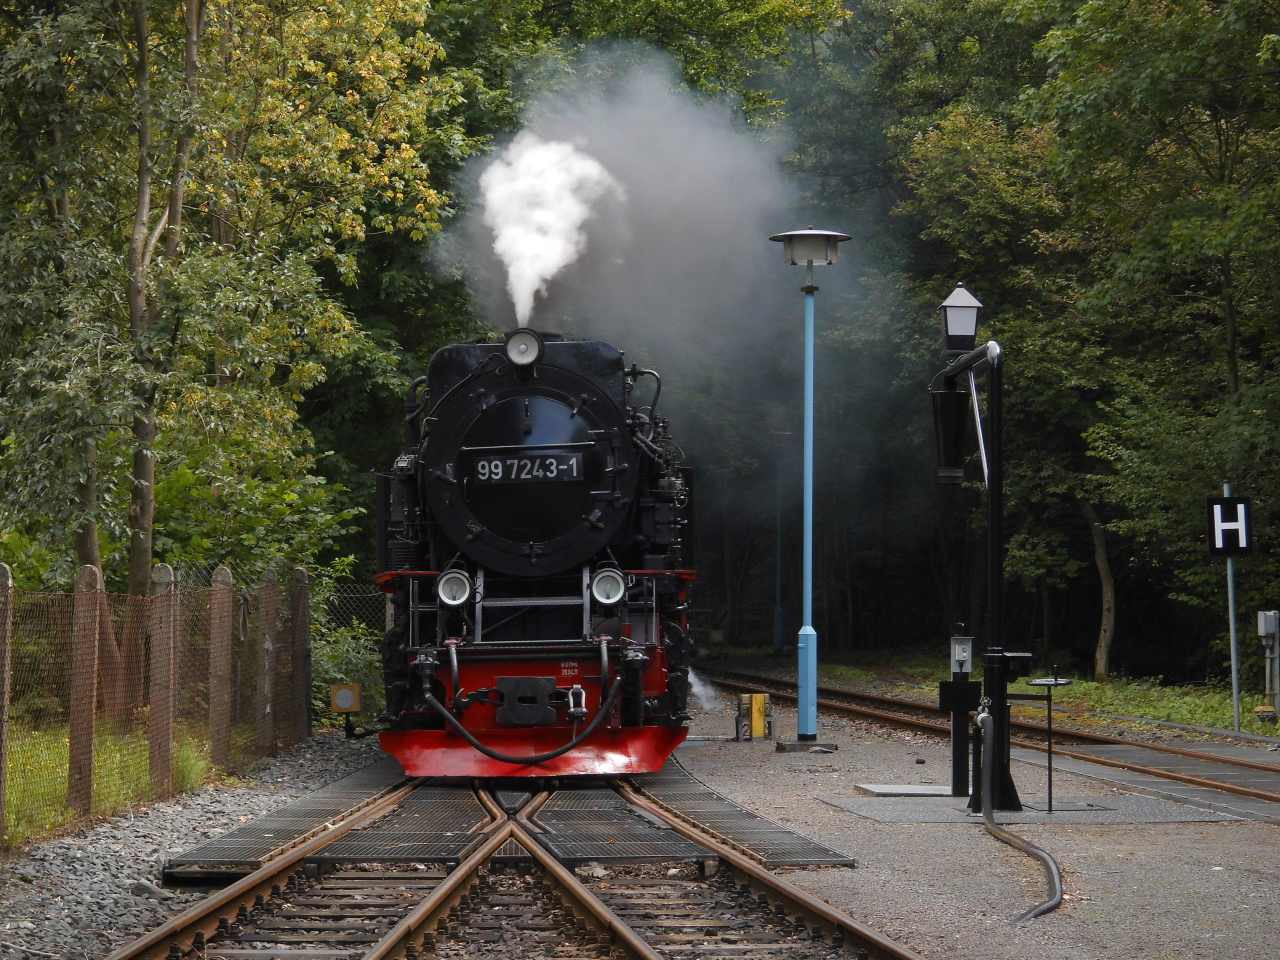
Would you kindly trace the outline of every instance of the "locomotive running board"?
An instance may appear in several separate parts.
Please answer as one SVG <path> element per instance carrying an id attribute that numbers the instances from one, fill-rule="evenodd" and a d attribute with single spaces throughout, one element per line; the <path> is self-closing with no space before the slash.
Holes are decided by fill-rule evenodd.
<path id="1" fill-rule="evenodd" d="M 495 760 L 481 753 L 451 731 L 424 730 L 381 732 L 381 747 L 401 762 L 407 776 L 458 777 L 529 777 L 608 776 L 658 772 L 687 734 L 686 727 L 649 726 L 598 731 L 582 744 L 563 755 L 536 765 L 518 765 Z M 532 756 L 558 749 L 572 734 L 567 728 L 539 728 L 475 731 L 478 740 L 497 752 L 513 756 Z"/>

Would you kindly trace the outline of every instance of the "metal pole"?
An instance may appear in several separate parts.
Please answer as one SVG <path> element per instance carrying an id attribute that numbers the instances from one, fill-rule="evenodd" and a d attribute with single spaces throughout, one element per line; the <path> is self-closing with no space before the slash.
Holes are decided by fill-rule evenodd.
<path id="1" fill-rule="evenodd" d="M 1048 813 L 1053 813 L 1053 707 L 1052 702 L 1053 692 L 1057 684 L 1057 664 L 1053 668 L 1053 684 L 1047 689 L 1047 715 L 1046 719 L 1047 731 L 1048 790 L 1048 802 L 1047 809 Z"/>
<path id="2" fill-rule="evenodd" d="M 969 791 L 969 744 L 968 740 L 970 719 L 967 710 L 953 710 L 951 721 L 952 753 L 951 762 L 952 796 L 966 796 Z M 953 673 L 953 680 L 963 682 L 966 678 L 964 673 Z"/>
<path id="3" fill-rule="evenodd" d="M 997 351 L 991 362 L 988 377 L 989 397 L 990 463 L 988 496 L 989 516 L 988 572 L 989 578 L 989 604 L 988 649 L 1002 649 L 1004 538 L 1003 533 L 1004 481 L 1003 445 L 1003 359 Z"/>
<path id="4" fill-rule="evenodd" d="M 1275 680 L 1273 685 L 1274 703 L 1274 708 L 1278 717 L 1280 717 L 1280 628 L 1273 636 L 1273 659 L 1272 661 L 1275 672 Z"/>
<path id="5" fill-rule="evenodd" d="M 774 652 L 781 655 L 784 645 L 784 615 L 782 597 L 783 515 L 782 511 L 783 501 L 782 487 L 783 483 L 783 451 L 779 443 L 776 450 L 777 458 L 775 490 L 776 504 L 775 591 L 774 626 Z"/>
<path id="6" fill-rule="evenodd" d="M 1235 591 L 1234 558 L 1230 554 L 1227 558 L 1227 573 L 1230 643 L 1231 674 L 1234 724 L 1234 731 L 1239 732 L 1241 728 L 1240 705 L 1239 668 Z M 1231 487 L 1229 483 L 1223 483 L 1224 497 L 1231 497 Z"/>
<path id="7" fill-rule="evenodd" d="M 813 283 L 813 261 L 808 261 L 805 288 L 805 371 L 803 465 L 803 596 L 802 625 L 798 634 L 798 741 L 813 741 L 817 739 L 816 673 L 817 669 L 817 635 L 812 623 L 813 521 L 814 404 L 814 349 L 815 331 L 814 306 L 816 287 Z"/>

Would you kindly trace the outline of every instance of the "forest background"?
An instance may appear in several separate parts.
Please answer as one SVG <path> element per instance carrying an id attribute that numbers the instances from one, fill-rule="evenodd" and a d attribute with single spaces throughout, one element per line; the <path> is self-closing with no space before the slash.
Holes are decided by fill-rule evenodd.
<path id="1" fill-rule="evenodd" d="M 402 390 L 442 344 L 491 335 L 463 275 L 434 267 L 433 246 L 466 201 L 463 170 L 518 128 L 524 103 L 582 71 L 584 54 L 606 44 L 621 58 L 662 50 L 696 96 L 729 102 L 739 125 L 764 139 L 786 133 L 785 167 L 817 224 L 855 232 L 852 288 L 820 300 L 816 626 L 826 652 L 927 645 L 943 650 L 954 623 L 982 631 L 982 494 L 977 478 L 946 500 L 935 482 L 927 384 L 942 364 L 937 304 L 961 280 L 985 303 L 980 335 L 999 338 L 1008 353 L 1008 643 L 1081 670 L 1211 681 L 1224 673 L 1226 620 L 1223 568 L 1205 556 L 1203 503 L 1227 480 L 1252 501 L 1259 552 L 1240 564 L 1240 611 L 1279 606 L 1276 522 L 1280 326 L 1271 267 L 1280 253 L 1280 8 L 1265 2 L 1070 0 L 610 0 L 427 2 L 419 0 L 74 0 L 0 3 L 0 554 L 26 588 L 68 587 L 77 564 L 99 565 L 112 589 L 144 594 L 151 563 L 230 564 L 246 581 L 274 562 L 333 563 L 372 579 L 372 475 L 399 451 Z M 698 624 L 746 644 L 772 642 L 776 481 L 781 478 L 787 637 L 799 623 L 795 455 L 769 438 L 799 425 L 799 294 L 764 370 L 742 371 L 709 355 L 683 390 L 698 398 L 675 427 L 697 473 Z M 760 375 L 792 399 L 766 407 L 751 390 Z M 1261 650 L 1247 643 L 1246 680 L 1259 683 Z"/>

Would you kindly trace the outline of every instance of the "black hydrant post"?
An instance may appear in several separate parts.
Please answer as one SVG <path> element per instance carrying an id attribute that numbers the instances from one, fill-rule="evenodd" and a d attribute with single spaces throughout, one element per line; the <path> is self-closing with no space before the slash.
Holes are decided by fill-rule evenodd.
<path id="1" fill-rule="evenodd" d="M 964 633 L 964 624 L 957 624 L 957 635 L 951 636 L 953 680 L 941 682 L 939 686 L 940 709 L 951 713 L 952 776 L 951 796 L 961 797 L 969 794 L 969 738 L 970 712 L 978 708 L 981 691 L 981 683 L 970 681 L 969 676 L 972 666 L 974 638 L 958 635 Z"/>
<path id="2" fill-rule="evenodd" d="M 1023 809 L 1011 775 L 1010 716 L 1007 687 L 1008 681 L 1029 675 L 1030 653 L 1007 652 L 999 648 L 989 648 L 984 655 L 984 680 L 985 694 L 990 702 L 989 711 L 992 717 L 993 742 L 984 746 L 992 755 L 994 765 L 992 796 L 984 799 L 996 810 L 1017 812 Z"/>

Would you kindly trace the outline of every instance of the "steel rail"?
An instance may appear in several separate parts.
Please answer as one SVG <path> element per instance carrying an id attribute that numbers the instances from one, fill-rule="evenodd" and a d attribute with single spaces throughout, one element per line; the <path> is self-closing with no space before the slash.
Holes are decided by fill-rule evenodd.
<path id="1" fill-rule="evenodd" d="M 460 900 L 462 896 L 475 880 L 479 870 L 513 834 L 514 826 L 511 821 L 503 820 L 491 824 L 492 830 L 487 840 L 463 861 L 416 907 L 406 916 L 377 944 L 366 953 L 361 960 L 398 960 L 405 957 L 410 945 L 417 946 L 414 942 L 433 930 L 434 923 Z"/>
<path id="2" fill-rule="evenodd" d="M 1071 750 L 1055 744 L 1056 755 L 1201 787 L 1272 802 L 1280 804 L 1280 793 L 1272 792 L 1131 762 Z M 950 726 L 832 700 L 818 699 L 818 706 L 840 712 L 857 714 L 906 728 L 950 735 Z M 1205 761 L 1258 769 L 1270 772 L 1280 772 L 1280 768 L 1246 761 L 1234 762 L 1217 756 L 1158 745 L 1149 745 L 1108 737 L 1109 742 L 1153 750 Z M 704 671 L 702 675 L 707 680 L 732 689 L 756 692 L 764 692 L 790 700 L 798 699 L 796 694 L 784 691 L 763 689 L 756 685 L 713 677 Z M 1011 744 L 1047 753 L 1046 744 L 1028 740 L 1011 739 Z M 902 700 L 903 705 L 925 712 L 937 711 L 925 704 Z M 780 686 L 795 686 L 792 682 L 770 677 L 761 679 Z M 826 687 L 825 691 L 853 697 L 863 695 Z M 1100 739 L 1102 735 L 1074 733 L 1070 735 Z M 1021 722 L 1016 724 L 1024 728 L 1030 724 Z M 1043 731 L 1042 725 L 1033 725 Z"/>
<path id="3" fill-rule="evenodd" d="M 1119 737 L 1057 725 L 1054 733 L 1101 744 L 1137 746 L 1154 751 L 1280 774 L 1280 764 L 1205 753 L 1193 749 L 1159 744 L 1138 743 Z M 948 716 L 942 711 L 924 702 L 854 691 L 819 684 L 818 691 L 882 703 L 892 706 L 918 710 L 926 713 Z M 744 671 L 728 670 L 726 674 L 760 681 L 795 686 L 793 681 Z M 1047 733 L 1047 724 L 1023 719 L 1013 719 L 1010 726 L 1037 733 Z M 1013 702 L 1018 700 L 1016 695 L 1010 698 Z M 1143 718 L 1132 718 L 1139 723 Z"/>
<path id="4" fill-rule="evenodd" d="M 651 947 L 627 924 L 577 879 L 575 875 L 547 852 L 533 835 L 529 833 L 518 819 L 511 821 L 514 837 L 534 858 L 559 887 L 562 898 L 568 897 L 593 919 L 597 927 L 611 936 L 615 945 L 619 946 L 634 960 L 662 960 L 661 956 Z"/>
<path id="5" fill-rule="evenodd" d="M 305 859 L 358 826 L 370 823 L 389 812 L 423 782 L 420 778 L 395 791 L 332 829 L 293 849 L 281 857 L 215 894 L 211 895 L 149 933 L 111 953 L 106 960 L 163 960 L 170 955 L 170 945 L 177 943 L 181 951 L 191 950 L 193 937 L 198 931 L 208 937 L 218 930 L 218 920 L 229 911 L 233 916 L 240 905 L 252 905 L 257 895 L 270 896 L 273 884 L 279 882 L 297 869 Z"/>
<path id="6" fill-rule="evenodd" d="M 619 919 L 607 905 L 602 902 L 542 846 L 536 835 L 541 830 L 530 820 L 552 795 L 549 791 L 543 791 L 532 798 L 517 811 L 513 817 L 518 833 L 516 838 L 580 905 L 596 919 L 597 924 L 611 931 L 615 938 L 634 956 L 643 960 L 651 960 L 658 957 L 629 926 Z"/>
<path id="7" fill-rule="evenodd" d="M 528 829 L 527 817 L 551 795 L 545 792 L 532 799 L 514 817 L 508 816 L 485 790 L 476 790 L 479 801 L 494 818 L 489 838 L 462 863 L 417 907 L 364 956 L 361 960 L 398 960 L 406 956 L 410 944 L 416 946 L 476 880 L 480 868 L 509 840 L 513 839 L 530 854 L 550 880 L 563 901 L 573 909 L 574 914 L 595 928 L 598 940 L 603 937 L 620 947 L 633 960 L 663 960 L 660 956 L 631 928 L 542 847 Z"/>
<path id="8" fill-rule="evenodd" d="M 790 909 L 803 913 L 830 934 L 840 931 L 850 946 L 867 950 L 870 957 L 876 960 L 925 960 L 919 954 L 860 923 L 844 913 L 784 880 L 705 833 L 681 821 L 624 782 L 615 782 L 615 790 L 628 801 L 662 820 L 672 829 L 712 853 L 733 872 L 761 892 L 771 893 L 776 901 L 785 901 Z"/>

